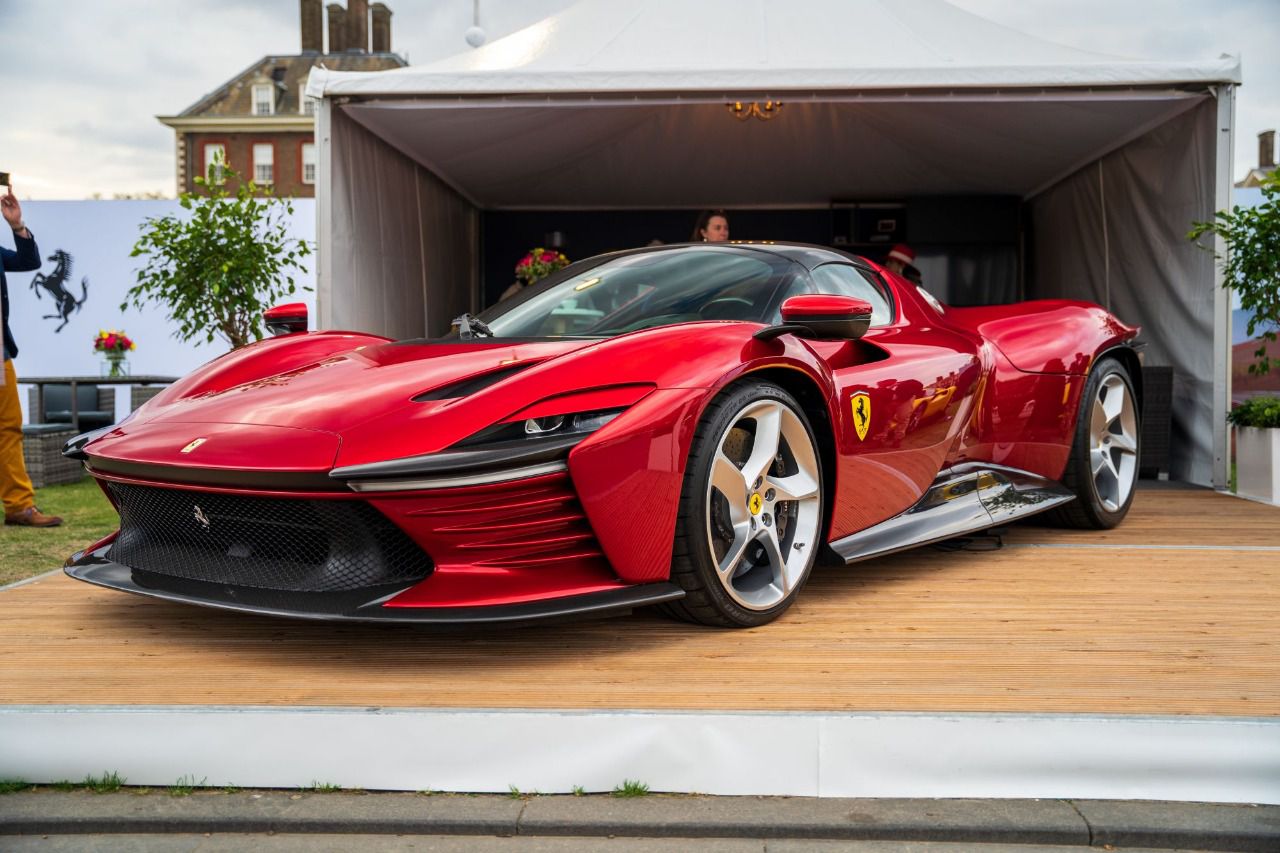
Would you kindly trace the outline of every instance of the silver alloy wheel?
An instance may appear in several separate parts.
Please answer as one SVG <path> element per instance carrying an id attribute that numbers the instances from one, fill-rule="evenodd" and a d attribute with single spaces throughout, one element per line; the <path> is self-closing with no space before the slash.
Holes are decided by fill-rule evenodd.
<path id="1" fill-rule="evenodd" d="M 806 426 L 790 407 L 772 398 L 750 402 L 738 412 L 717 443 L 706 492 L 707 540 L 716 574 L 725 592 L 739 605 L 750 610 L 767 610 L 787 599 L 803 580 L 814 551 L 819 546 L 820 472 L 818 456 Z"/>
<path id="2" fill-rule="evenodd" d="M 1102 507 L 1109 512 L 1115 512 L 1125 505 L 1134 486 L 1138 464 L 1138 437 L 1136 412 L 1132 396 L 1122 376 L 1113 372 L 1102 381 L 1092 404 L 1090 430 L 1090 468 L 1095 493 Z"/>

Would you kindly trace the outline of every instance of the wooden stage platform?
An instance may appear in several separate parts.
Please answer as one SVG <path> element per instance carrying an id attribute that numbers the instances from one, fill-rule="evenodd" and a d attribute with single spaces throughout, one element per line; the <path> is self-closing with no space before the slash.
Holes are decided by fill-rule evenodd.
<path id="1" fill-rule="evenodd" d="M 247 616 L 167 603 L 96 588 L 58 575 L 0 591 L 0 706 L 286 706 L 368 708 L 869 712 L 973 712 L 1280 717 L 1280 509 L 1202 490 L 1143 488 L 1126 523 L 1110 532 L 1071 532 L 1021 525 L 1008 532 L 1001 550 L 948 552 L 927 548 L 857 566 L 819 569 L 794 608 L 779 622 L 756 630 L 714 630 L 677 623 L 643 612 L 610 620 L 497 631 L 435 631 L 395 625 L 335 625 Z"/>

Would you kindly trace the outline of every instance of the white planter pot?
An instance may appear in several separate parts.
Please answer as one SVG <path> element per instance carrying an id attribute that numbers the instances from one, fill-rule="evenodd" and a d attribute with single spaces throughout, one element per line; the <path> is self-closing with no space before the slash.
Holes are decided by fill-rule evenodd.
<path id="1" fill-rule="evenodd" d="M 1236 427 L 1237 494 L 1280 505 L 1280 428 L 1267 429 L 1247 427 Z"/>

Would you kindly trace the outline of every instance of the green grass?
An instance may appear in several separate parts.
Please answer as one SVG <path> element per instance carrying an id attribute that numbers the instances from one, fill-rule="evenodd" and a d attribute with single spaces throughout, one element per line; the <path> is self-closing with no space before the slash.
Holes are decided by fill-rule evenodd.
<path id="1" fill-rule="evenodd" d="M 635 780 L 624 780 L 621 784 L 615 787 L 612 792 L 612 796 L 620 798 L 642 797 L 649 794 L 649 786 L 642 782 Z"/>
<path id="2" fill-rule="evenodd" d="M 14 780 L 0 779 L 0 795 L 16 793 L 30 789 L 34 786 L 30 783 L 20 780 Z"/>
<path id="3" fill-rule="evenodd" d="M 337 793 L 345 789 L 340 785 L 329 783 L 324 783 L 317 781 L 313 781 L 312 785 L 304 790 L 309 792 L 322 794 Z"/>
<path id="4" fill-rule="evenodd" d="M 176 781 L 174 785 L 168 788 L 169 795 L 175 797 L 182 797 L 191 795 L 197 787 L 204 787 L 207 782 L 207 777 L 202 779 L 198 782 L 195 781 L 194 776 L 183 775 Z"/>
<path id="5" fill-rule="evenodd" d="M 93 480 L 87 478 L 79 483 L 36 489 L 36 501 L 41 510 L 64 518 L 63 526 L 53 528 L 31 528 L 7 525 L 0 529 L 0 586 L 60 568 L 71 554 L 104 537 L 118 526 L 118 517 L 114 509 Z"/>
<path id="6" fill-rule="evenodd" d="M 104 771 L 102 777 L 95 777 L 91 775 L 86 776 L 81 786 L 97 794 L 118 792 L 127 780 L 114 771 L 108 773 Z"/>

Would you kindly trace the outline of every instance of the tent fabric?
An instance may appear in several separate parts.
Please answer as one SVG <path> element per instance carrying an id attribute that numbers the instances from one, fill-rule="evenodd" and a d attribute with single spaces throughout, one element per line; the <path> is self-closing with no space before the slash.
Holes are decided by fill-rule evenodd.
<path id="1" fill-rule="evenodd" d="M 339 113 L 332 119 L 332 187 L 342 187 L 341 196 L 333 199 L 334 214 L 327 238 L 331 276 L 319 282 L 318 299 L 326 326 L 372 331 L 399 339 L 446 333 L 452 318 L 471 308 L 478 212 L 433 175 Z M 367 191 L 382 186 L 389 191 Z"/>
<path id="2" fill-rule="evenodd" d="M 1208 101 L 1199 108 L 1163 126 L 1084 169 L 1032 202 L 1034 257 L 1027 295 L 1032 298 L 1077 298 L 1101 303 L 1127 323 L 1143 325 L 1144 365 L 1174 367 L 1172 445 L 1178 449 L 1171 461 L 1172 478 L 1203 483 L 1212 481 L 1214 301 L 1214 257 L 1184 238 L 1192 223 L 1212 218 L 1215 182 L 1213 170 L 1217 105 Z"/>
<path id="3" fill-rule="evenodd" d="M 851 102 L 837 99 L 786 104 L 781 114 L 767 122 L 734 119 L 721 98 L 709 103 L 447 106 L 418 102 L 357 102 L 339 108 L 375 134 L 445 179 L 476 206 L 488 209 L 569 209 L 827 206 L 832 200 L 975 193 L 1026 196 L 1105 152 L 1134 127 L 1160 124 L 1203 99 L 1203 94 L 1167 93 L 1133 100 L 1089 98 L 1039 100 Z"/>
<path id="4" fill-rule="evenodd" d="M 1159 62 L 1128 59 L 1066 47 L 1011 30 L 938 0 L 791 0 L 783 4 L 762 0 L 588 0 L 478 49 L 430 64 L 370 74 L 316 70 L 308 82 L 310 96 L 430 95 L 595 92 L 788 91 L 822 89 L 966 89 L 990 87 L 1128 87 L 1170 84 L 1240 82 L 1240 62 L 1232 57 L 1189 62 Z"/>

